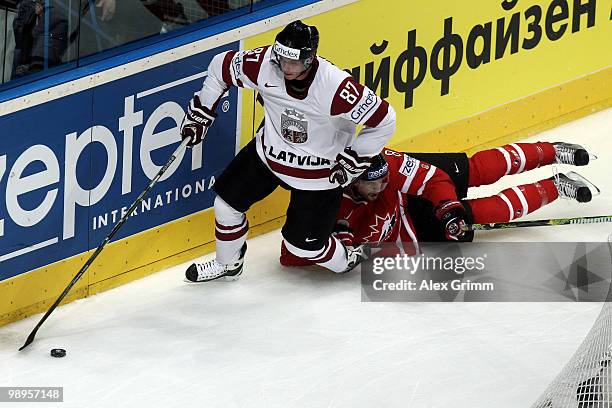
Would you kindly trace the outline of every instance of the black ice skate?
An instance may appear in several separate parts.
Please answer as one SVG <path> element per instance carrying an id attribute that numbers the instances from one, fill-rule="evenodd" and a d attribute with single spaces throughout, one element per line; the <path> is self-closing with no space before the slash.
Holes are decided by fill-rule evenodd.
<path id="1" fill-rule="evenodd" d="M 599 193 L 599 189 L 579 174 L 574 172 L 569 172 L 568 174 L 558 173 L 550 179 L 554 181 L 560 197 L 569 199 L 573 199 L 579 202 L 583 203 L 591 201 L 593 194 L 590 188 L 594 188 L 597 195 Z"/>
<path id="2" fill-rule="evenodd" d="M 554 142 L 553 145 L 555 149 L 556 155 L 556 159 L 557 163 L 564 164 L 579 166 L 583 166 L 588 164 L 590 160 L 590 156 L 588 152 L 581 146 L 577 144 L 573 144 L 562 142 Z"/>
<path id="3" fill-rule="evenodd" d="M 187 268 L 185 275 L 186 280 L 193 283 L 200 283 L 219 279 L 227 281 L 237 280 L 242 275 L 244 258 L 247 249 L 247 245 L 245 242 L 240 251 L 240 256 L 237 262 L 228 265 L 219 263 L 216 259 L 202 263 L 194 263 Z"/>
<path id="4" fill-rule="evenodd" d="M 364 245 L 360 245 L 354 248 L 349 246 L 345 248 L 347 252 L 348 264 L 347 268 L 341 273 L 346 273 L 351 271 L 363 261 L 369 258 L 370 252 L 368 247 Z"/>

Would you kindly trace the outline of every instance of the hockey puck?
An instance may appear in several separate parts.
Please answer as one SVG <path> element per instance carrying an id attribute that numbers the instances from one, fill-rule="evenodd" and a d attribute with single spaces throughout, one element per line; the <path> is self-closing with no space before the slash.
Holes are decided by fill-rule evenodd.
<path id="1" fill-rule="evenodd" d="M 52 349 L 50 353 L 52 357 L 60 358 L 66 356 L 66 350 L 64 349 Z"/>

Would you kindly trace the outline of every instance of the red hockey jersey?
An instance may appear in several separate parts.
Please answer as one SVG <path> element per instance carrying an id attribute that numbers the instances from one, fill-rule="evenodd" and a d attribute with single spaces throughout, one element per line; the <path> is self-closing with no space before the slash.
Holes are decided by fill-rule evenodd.
<path id="1" fill-rule="evenodd" d="M 389 183 L 374 202 L 357 201 L 345 192 L 337 219 L 347 224 L 353 235 L 343 235 L 343 241 L 349 245 L 356 245 L 364 243 L 396 243 L 402 253 L 418 253 L 418 240 L 411 220 L 405 208 L 408 195 L 420 196 L 432 202 L 435 208 L 441 201 L 452 200 L 457 200 L 454 184 L 446 173 L 434 166 L 416 159 L 404 153 L 385 148 L 382 153 L 389 166 Z"/>

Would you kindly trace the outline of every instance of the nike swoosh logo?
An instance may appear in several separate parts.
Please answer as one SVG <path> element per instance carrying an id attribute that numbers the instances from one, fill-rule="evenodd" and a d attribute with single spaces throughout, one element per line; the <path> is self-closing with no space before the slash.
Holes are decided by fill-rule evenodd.
<path id="1" fill-rule="evenodd" d="M 266 82 L 264 85 L 266 88 L 274 88 L 279 86 L 276 85 L 271 85 Z"/>
<path id="2" fill-rule="evenodd" d="M 456 170 L 456 173 L 459 173 L 460 172 L 456 163 L 455 161 L 454 165 Z"/>
<path id="3" fill-rule="evenodd" d="M 313 242 L 317 240 L 318 239 L 306 238 L 305 241 L 308 242 Z"/>

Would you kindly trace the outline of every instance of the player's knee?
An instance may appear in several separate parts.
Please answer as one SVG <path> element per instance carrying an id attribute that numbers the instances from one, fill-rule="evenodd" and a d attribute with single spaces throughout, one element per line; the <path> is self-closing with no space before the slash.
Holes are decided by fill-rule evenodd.
<path id="1" fill-rule="evenodd" d="M 283 242 L 288 252 L 298 257 L 308 259 L 316 258 L 325 248 L 325 243 L 320 243 L 313 247 L 312 242 L 310 247 L 306 247 L 305 240 L 297 240 L 289 238 L 283 233 Z"/>
<path id="2" fill-rule="evenodd" d="M 218 195 L 215 199 L 214 204 L 215 218 L 218 220 L 223 220 L 227 224 L 236 223 L 244 220 L 245 214 L 235 209 L 226 202 Z"/>
<path id="3" fill-rule="evenodd" d="M 297 226 L 285 224 L 281 231 L 284 240 L 292 246 L 305 251 L 319 251 L 323 249 L 328 242 L 330 235 L 323 237 L 321 232 L 304 231 L 301 225 L 296 227 Z"/>

